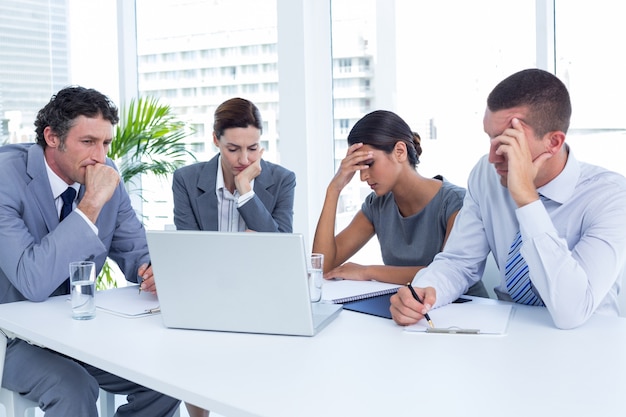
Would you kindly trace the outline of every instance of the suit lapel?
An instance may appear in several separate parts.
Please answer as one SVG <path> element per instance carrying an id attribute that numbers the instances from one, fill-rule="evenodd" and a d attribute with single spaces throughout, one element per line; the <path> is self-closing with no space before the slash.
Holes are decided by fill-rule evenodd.
<path id="1" fill-rule="evenodd" d="M 43 150 L 39 145 L 35 144 L 30 147 L 28 152 L 27 171 L 32 180 L 27 187 L 40 212 L 48 230 L 51 231 L 58 227 L 59 221 L 53 195 L 45 166 Z"/>
<path id="2" fill-rule="evenodd" d="M 218 225 L 217 197 L 215 192 L 219 153 L 207 163 L 203 168 L 199 176 L 197 186 L 199 190 L 199 194 L 196 199 L 196 203 L 198 208 L 198 215 L 201 230 L 211 230 L 218 231 Z"/>

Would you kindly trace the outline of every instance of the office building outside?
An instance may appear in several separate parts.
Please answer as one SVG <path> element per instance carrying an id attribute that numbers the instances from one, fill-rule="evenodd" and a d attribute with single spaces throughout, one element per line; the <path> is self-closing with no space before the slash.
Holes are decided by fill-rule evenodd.
<path id="1" fill-rule="evenodd" d="M 197 133 L 187 141 L 189 148 L 201 162 L 210 159 L 216 152 L 212 139 L 213 112 L 219 104 L 232 97 L 243 97 L 253 102 L 259 107 L 263 120 L 262 145 L 265 149 L 264 158 L 280 164 L 280 155 L 278 151 L 280 118 L 279 112 L 277 36 L 275 24 L 262 27 L 236 27 L 236 20 L 228 31 L 214 30 L 207 24 L 204 32 L 165 37 L 141 38 L 141 32 L 138 41 L 139 95 L 157 97 L 172 107 L 177 115 L 188 123 Z M 374 58 L 367 35 L 359 30 L 350 32 L 350 36 L 334 49 L 333 66 L 333 86 L 335 117 L 335 153 L 338 163 L 345 155 L 347 145 L 346 138 L 352 125 L 367 112 L 373 110 L 374 94 Z M 169 183 L 150 178 L 143 178 L 146 201 L 143 206 L 144 222 L 148 228 L 161 229 L 172 225 L 173 204 Z M 360 190 L 354 189 L 352 198 L 348 192 L 340 208 L 353 209 L 357 206 L 356 201 L 361 201 Z"/>
<path id="2" fill-rule="evenodd" d="M 50 98 L 52 94 L 70 83 L 68 16 L 68 7 L 67 0 L 1 0 L 0 6 L 0 144 L 6 143 L 27 142 L 34 140 L 34 128 L 33 123 L 37 112 Z"/>
<path id="3" fill-rule="evenodd" d="M 265 159 L 280 163 L 279 144 L 280 116 L 279 111 L 276 12 L 272 1 L 257 2 L 201 1 L 138 1 L 138 89 L 141 96 L 153 96 L 172 107 L 175 113 L 197 133 L 186 144 L 199 160 L 208 160 L 217 152 L 212 143 L 213 112 L 220 103 L 235 96 L 247 98 L 259 106 L 264 122 L 262 139 Z M 72 83 L 70 48 L 71 3 L 67 0 L 3 0 L 0 5 L 0 143 L 29 142 L 35 140 L 33 123 L 37 112 L 55 92 Z M 336 162 L 341 161 L 347 148 L 346 137 L 353 123 L 375 107 L 375 54 L 373 46 L 374 26 L 352 12 L 333 15 L 333 54 L 334 134 Z M 173 207 L 170 181 L 143 177 L 142 190 L 144 200 L 140 215 L 148 228 L 161 229 L 173 224 Z M 142 31 L 147 22 L 161 21 L 141 12 L 142 4 L 151 12 L 159 16 L 168 15 L 161 7 L 173 7 L 185 15 L 186 31 L 171 26 L 166 30 L 160 25 L 156 30 Z M 340 202 L 340 211 L 356 209 L 362 198 L 360 187 L 353 187 Z M 233 7 L 259 10 L 251 20 L 236 19 L 218 23 L 231 13 Z M 210 13 L 193 13 L 184 7 L 217 7 Z M 191 28 L 190 17 L 198 14 L 195 27 Z M 373 10 L 369 1 L 363 8 Z M 213 20 L 207 24 L 209 14 Z"/>

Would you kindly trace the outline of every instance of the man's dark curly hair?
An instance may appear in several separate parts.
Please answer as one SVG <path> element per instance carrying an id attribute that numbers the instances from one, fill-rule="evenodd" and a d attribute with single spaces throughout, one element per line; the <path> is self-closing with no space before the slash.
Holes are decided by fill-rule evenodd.
<path id="1" fill-rule="evenodd" d="M 73 125 L 76 118 L 80 116 L 85 116 L 90 118 L 101 116 L 106 120 L 110 121 L 113 126 L 119 122 L 118 110 L 114 103 L 106 96 L 95 90 L 77 86 L 71 86 L 63 89 L 53 96 L 48 104 L 38 112 L 35 122 L 37 143 L 45 149 L 46 143 L 44 136 L 44 129 L 49 126 L 55 133 L 58 137 L 60 141 L 60 148 L 63 149 L 65 140 L 70 129 Z"/>

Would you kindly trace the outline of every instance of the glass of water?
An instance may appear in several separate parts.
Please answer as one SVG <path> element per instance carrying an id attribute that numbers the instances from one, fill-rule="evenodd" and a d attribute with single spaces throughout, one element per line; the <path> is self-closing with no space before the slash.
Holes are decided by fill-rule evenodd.
<path id="1" fill-rule="evenodd" d="M 71 291 L 72 318 L 80 320 L 88 320 L 94 318 L 96 314 L 95 295 L 95 287 L 96 267 L 94 262 L 90 261 L 78 261 L 69 263 Z"/>
<path id="2" fill-rule="evenodd" d="M 322 293 L 323 271 L 323 267 L 324 255 L 319 253 L 312 253 L 309 260 L 308 270 L 309 288 L 311 302 L 320 302 Z"/>

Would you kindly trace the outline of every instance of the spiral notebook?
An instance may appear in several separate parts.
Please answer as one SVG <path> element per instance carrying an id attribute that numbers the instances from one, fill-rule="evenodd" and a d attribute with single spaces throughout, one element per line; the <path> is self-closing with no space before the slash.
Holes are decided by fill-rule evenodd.
<path id="1" fill-rule="evenodd" d="M 331 302 L 337 304 L 344 304 L 360 300 L 368 299 L 397 292 L 401 285 L 374 281 L 334 280 L 324 281 L 322 289 L 322 299 L 327 302 Z"/>

